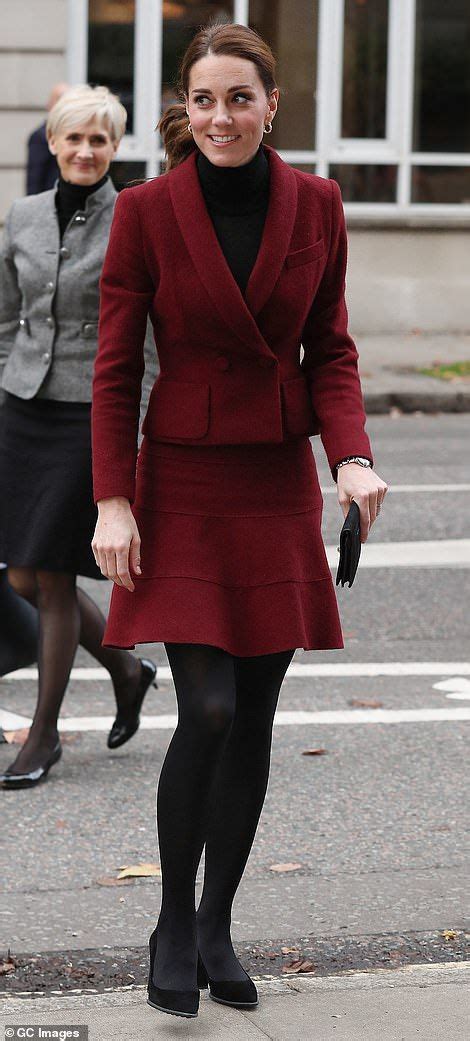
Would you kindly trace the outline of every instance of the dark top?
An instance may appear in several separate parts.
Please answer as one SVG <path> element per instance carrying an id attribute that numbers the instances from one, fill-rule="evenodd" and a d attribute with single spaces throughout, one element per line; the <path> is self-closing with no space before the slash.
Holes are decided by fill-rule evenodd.
<path id="1" fill-rule="evenodd" d="M 45 122 L 30 134 L 28 139 L 27 148 L 26 195 L 36 194 L 53 188 L 59 174 L 56 159 L 49 150 L 46 134 L 46 124 Z"/>
<path id="2" fill-rule="evenodd" d="M 97 182 L 89 186 L 76 185 L 70 182 L 66 181 L 60 175 L 55 201 L 59 219 L 60 232 L 61 238 L 70 220 L 76 212 L 84 210 L 87 197 L 98 189 L 105 183 L 108 178 L 108 174 L 106 174 Z"/>
<path id="3" fill-rule="evenodd" d="M 197 157 L 197 168 L 204 198 L 225 258 L 240 289 L 244 293 L 259 250 L 269 199 L 269 163 L 262 145 L 250 162 L 242 166 L 232 167 L 219 167 L 211 163 L 201 151 Z"/>

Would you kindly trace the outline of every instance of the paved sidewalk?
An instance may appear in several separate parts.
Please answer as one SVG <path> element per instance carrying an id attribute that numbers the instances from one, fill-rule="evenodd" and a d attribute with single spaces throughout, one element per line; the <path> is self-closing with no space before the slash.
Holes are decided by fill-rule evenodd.
<path id="1" fill-rule="evenodd" d="M 440 1041 L 468 1041 L 470 1013 L 468 995 L 470 963 L 458 965 L 419 966 L 319 978 L 305 976 L 275 981 L 257 980 L 260 1001 L 256 1010 L 236 1010 L 212 1001 L 207 991 L 202 991 L 198 1018 L 189 1020 L 160 1013 L 147 1006 L 145 988 L 90 996 L 28 1000 L 6 999 L 0 1005 L 0 1037 L 8 1025 L 89 1025 L 89 1041 L 152 1041 L 156 1038 L 199 1038 L 230 1041 L 334 1041 Z"/>
<path id="2" fill-rule="evenodd" d="M 470 335 L 444 334 L 417 334 L 405 336 L 392 335 L 388 336 L 355 335 L 355 340 L 359 353 L 359 362 L 363 391 L 368 414 L 384 414 L 395 406 L 406 412 L 420 411 L 470 412 L 470 378 L 454 379 L 450 381 L 416 373 L 414 369 L 431 367 L 435 362 L 446 364 L 463 361 L 470 361 Z"/>

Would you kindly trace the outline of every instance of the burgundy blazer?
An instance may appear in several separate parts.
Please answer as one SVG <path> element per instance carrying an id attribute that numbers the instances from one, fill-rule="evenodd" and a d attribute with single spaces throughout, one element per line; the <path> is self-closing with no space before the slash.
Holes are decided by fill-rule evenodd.
<path id="1" fill-rule="evenodd" d="M 152 320 L 160 367 L 141 431 L 152 440 L 185 444 L 281 443 L 287 437 L 320 434 L 332 472 L 337 461 L 352 453 L 372 458 L 357 367 L 357 350 L 347 330 L 347 312 L 344 298 L 347 244 L 341 195 L 337 182 L 290 168 L 270 146 L 264 146 L 270 163 L 270 199 L 260 248 L 244 297 L 225 260 L 203 198 L 197 172 L 195 152 L 170 172 L 139 186 L 123 190 L 117 200 L 100 285 L 99 346 L 94 369 L 92 419 L 95 500 L 119 495 L 134 500 L 140 393 L 144 367 L 143 350 L 147 313 Z"/>

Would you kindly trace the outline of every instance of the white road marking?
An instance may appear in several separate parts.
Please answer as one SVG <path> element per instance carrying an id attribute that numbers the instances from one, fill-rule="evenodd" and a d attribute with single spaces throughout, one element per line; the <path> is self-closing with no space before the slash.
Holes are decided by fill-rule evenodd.
<path id="1" fill-rule="evenodd" d="M 447 708 L 396 709 L 372 709 L 309 711 L 278 711 L 275 715 L 274 726 L 337 725 L 420 723 L 470 721 L 470 708 Z M 114 716 L 84 716 L 82 717 L 65 717 L 59 720 L 59 730 L 63 732 L 85 731 L 89 732 L 108 731 L 111 727 L 114 720 Z M 141 717 L 141 728 L 145 730 L 164 729 L 175 729 L 177 722 L 177 714 L 173 713 Z M 6 730 L 23 728 L 31 725 L 31 719 L 0 710 L 0 724 Z"/>
<path id="2" fill-rule="evenodd" d="M 390 485 L 388 489 L 387 496 L 391 493 L 404 493 L 427 492 L 439 493 L 440 492 L 470 492 L 470 484 L 461 483 L 459 484 L 433 484 L 411 485 Z M 321 487 L 322 494 L 337 494 L 337 489 L 336 485 Z"/>
<path id="3" fill-rule="evenodd" d="M 396 676 L 448 676 L 453 674 L 459 676 L 470 676 L 470 662 L 445 662 L 441 661 L 415 662 L 395 662 L 300 663 L 293 662 L 287 670 L 286 679 L 316 677 L 321 678 Z M 97 668 L 76 667 L 72 669 L 71 680 L 81 682 L 110 681 L 110 675 L 105 669 Z M 37 681 L 38 677 L 37 667 L 20 669 L 1 678 L 0 683 L 30 680 Z M 158 665 L 157 681 L 166 681 L 172 679 L 170 667 L 165 665 Z"/>
<path id="4" fill-rule="evenodd" d="M 456 676 L 449 679 L 433 684 L 433 688 L 437 690 L 447 692 L 446 697 L 452 700 L 470 700 L 470 680 L 465 677 Z"/>
<path id="5" fill-rule="evenodd" d="M 362 545 L 359 569 L 370 568 L 409 567 L 433 568 L 458 566 L 460 568 L 470 568 L 470 539 L 449 539 L 447 540 L 437 540 L 372 543 L 368 542 Z M 339 557 L 337 546 L 327 546 L 326 550 L 328 562 L 331 568 L 336 568 Z"/>

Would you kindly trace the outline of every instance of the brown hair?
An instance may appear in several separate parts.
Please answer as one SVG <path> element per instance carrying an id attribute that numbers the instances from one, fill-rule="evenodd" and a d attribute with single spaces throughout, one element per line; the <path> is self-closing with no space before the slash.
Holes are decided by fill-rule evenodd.
<path id="1" fill-rule="evenodd" d="M 249 60 L 255 65 L 268 97 L 276 87 L 275 74 L 275 58 L 269 46 L 253 29 L 240 24 L 215 22 L 201 28 L 192 40 L 184 55 L 180 66 L 177 93 L 179 97 L 189 94 L 189 81 L 191 67 L 199 60 L 209 54 L 234 56 Z M 160 120 L 157 127 L 161 134 L 167 158 L 166 171 L 178 165 L 197 147 L 188 128 L 188 118 L 184 101 L 171 104 Z"/>

